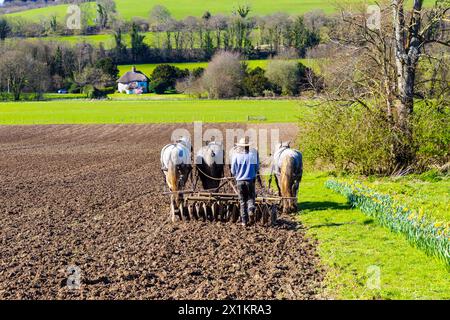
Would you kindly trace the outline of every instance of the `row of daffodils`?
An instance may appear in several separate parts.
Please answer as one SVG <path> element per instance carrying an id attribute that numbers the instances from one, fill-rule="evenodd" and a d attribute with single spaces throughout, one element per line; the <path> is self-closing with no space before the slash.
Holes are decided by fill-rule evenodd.
<path id="1" fill-rule="evenodd" d="M 438 222 L 434 221 L 424 214 L 423 210 L 413 210 L 397 202 L 388 195 L 378 193 L 371 189 L 359 183 L 349 183 L 331 179 L 325 183 L 326 187 L 339 193 L 347 197 L 349 202 L 353 207 L 357 207 L 363 212 L 379 221 L 379 223 L 395 232 L 403 233 L 412 244 L 423 250 L 430 255 L 435 256 L 444 262 L 450 268 L 450 223 L 446 222 Z"/>

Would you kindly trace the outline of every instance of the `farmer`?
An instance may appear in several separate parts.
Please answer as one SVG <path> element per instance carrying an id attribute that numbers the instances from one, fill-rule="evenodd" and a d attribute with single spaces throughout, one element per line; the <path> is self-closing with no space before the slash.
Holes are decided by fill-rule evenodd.
<path id="1" fill-rule="evenodd" d="M 248 137 L 244 138 L 241 138 L 232 151 L 231 158 L 231 172 L 237 182 L 237 187 L 239 194 L 240 210 L 242 225 L 245 226 L 249 223 L 249 214 L 254 218 L 255 210 L 255 200 L 256 194 L 255 187 L 255 183 L 259 169 L 259 159 L 257 151 L 254 149 L 250 149 L 250 145 Z"/>

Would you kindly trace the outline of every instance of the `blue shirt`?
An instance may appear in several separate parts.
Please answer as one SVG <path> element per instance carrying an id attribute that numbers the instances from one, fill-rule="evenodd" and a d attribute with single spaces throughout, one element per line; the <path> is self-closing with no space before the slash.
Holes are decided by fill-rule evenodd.
<path id="1" fill-rule="evenodd" d="M 252 180 L 256 178 L 259 167 L 259 161 L 257 153 L 255 150 L 250 150 L 250 153 L 240 152 L 236 152 L 232 154 L 232 158 L 231 171 L 232 175 L 236 178 L 237 181 L 248 180 Z"/>

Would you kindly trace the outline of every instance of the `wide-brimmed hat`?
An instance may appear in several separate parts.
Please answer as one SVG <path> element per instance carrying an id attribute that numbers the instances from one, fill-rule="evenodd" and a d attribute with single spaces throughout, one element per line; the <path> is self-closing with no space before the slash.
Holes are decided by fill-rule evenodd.
<path id="1" fill-rule="evenodd" d="M 248 137 L 244 137 L 240 139 L 238 143 L 236 143 L 236 146 L 241 147 L 246 147 L 250 146 L 249 138 Z"/>

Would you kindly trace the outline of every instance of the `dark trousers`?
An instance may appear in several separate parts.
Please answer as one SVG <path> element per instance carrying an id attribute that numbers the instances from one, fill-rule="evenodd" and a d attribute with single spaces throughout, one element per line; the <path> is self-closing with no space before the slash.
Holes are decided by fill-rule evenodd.
<path id="1" fill-rule="evenodd" d="M 256 195 L 255 186 L 255 180 L 243 180 L 241 181 L 237 181 L 237 186 L 239 194 L 240 207 L 240 211 L 241 217 L 243 222 L 248 222 L 249 218 L 249 212 L 254 213 L 255 211 L 255 199 Z"/>

